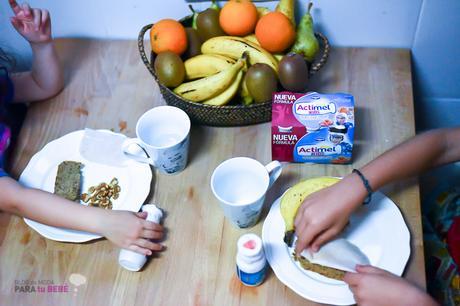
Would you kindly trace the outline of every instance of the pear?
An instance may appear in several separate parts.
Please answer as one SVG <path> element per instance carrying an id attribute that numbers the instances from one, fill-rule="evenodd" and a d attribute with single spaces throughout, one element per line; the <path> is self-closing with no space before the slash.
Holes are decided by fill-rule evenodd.
<path id="1" fill-rule="evenodd" d="M 314 59 L 319 50 L 319 44 L 317 39 L 314 33 L 313 20 L 310 11 L 313 4 L 310 2 L 307 13 L 303 16 L 297 28 L 296 39 L 291 51 L 295 53 L 300 54 L 309 62 L 313 62 Z"/>
<path id="2" fill-rule="evenodd" d="M 220 11 L 220 8 L 216 0 L 212 0 L 212 4 L 211 4 L 210 8 L 216 10 L 216 11 Z"/>
<path id="3" fill-rule="evenodd" d="M 280 0 L 276 7 L 275 11 L 281 12 L 282 13 L 288 17 L 293 25 L 296 26 L 294 9 L 295 7 L 295 1 L 293 0 Z"/>
<path id="4" fill-rule="evenodd" d="M 269 8 L 265 7 L 256 7 L 258 13 L 258 17 L 259 19 L 265 15 L 271 12 Z"/>
<path id="5" fill-rule="evenodd" d="M 196 30 L 197 30 L 197 18 L 199 13 L 195 11 L 192 5 L 189 5 L 189 9 L 191 10 L 192 14 L 192 28 Z"/>

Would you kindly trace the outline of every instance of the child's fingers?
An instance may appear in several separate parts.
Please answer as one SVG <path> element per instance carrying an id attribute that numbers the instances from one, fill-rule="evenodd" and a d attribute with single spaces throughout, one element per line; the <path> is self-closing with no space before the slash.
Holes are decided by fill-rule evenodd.
<path id="1" fill-rule="evenodd" d="M 41 25 L 42 13 L 40 9 L 33 9 L 33 21 L 35 29 L 36 30 L 38 31 L 40 29 Z"/>
<path id="2" fill-rule="evenodd" d="M 318 252 L 321 246 L 327 242 L 333 239 L 338 233 L 337 229 L 333 228 L 331 228 L 322 233 L 313 240 L 312 244 L 312 248 L 313 252 Z"/>
<path id="3" fill-rule="evenodd" d="M 144 219 L 144 221 L 147 217 L 148 213 L 146 212 L 139 212 L 135 214 L 140 218 Z"/>
<path id="4" fill-rule="evenodd" d="M 22 31 L 22 26 L 20 25 L 22 25 L 20 21 L 15 17 L 11 17 L 10 20 L 13 26 L 18 32 Z"/>
<path id="5" fill-rule="evenodd" d="M 349 286 L 353 287 L 359 285 L 359 283 L 362 277 L 363 276 L 358 273 L 347 272 L 344 277 L 343 281 L 349 285 Z"/>
<path id="6" fill-rule="evenodd" d="M 136 245 L 131 245 L 127 248 L 129 249 L 140 254 L 145 255 L 147 256 L 152 255 L 152 251 L 149 250 L 145 248 L 140 247 Z"/>
<path id="7" fill-rule="evenodd" d="M 143 248 L 155 251 L 161 251 L 163 248 L 161 244 L 155 243 L 149 240 L 140 238 L 141 239 L 137 239 L 134 244 L 142 248 Z"/>
<path id="8" fill-rule="evenodd" d="M 15 0 L 9 0 L 9 2 L 10 6 L 15 14 L 15 15 L 19 13 L 21 10 L 21 9 Z"/>
<path id="9" fill-rule="evenodd" d="M 29 4 L 25 3 L 23 4 L 22 5 L 22 12 L 24 13 L 24 17 L 31 18 L 32 16 L 32 12 L 30 7 Z"/>
<path id="10" fill-rule="evenodd" d="M 49 18 L 49 11 L 45 9 L 43 11 L 42 9 L 42 13 L 41 22 L 42 26 L 46 25 L 47 22 Z"/>
<path id="11" fill-rule="evenodd" d="M 31 27 L 30 22 L 26 22 L 21 19 L 22 18 L 16 17 L 11 17 L 10 19 L 13 26 L 20 34 L 24 33 L 29 32 Z"/>
<path id="12" fill-rule="evenodd" d="M 296 254 L 300 254 L 304 249 L 308 247 L 317 234 L 317 230 L 314 226 L 310 225 L 306 224 L 308 225 L 302 227 L 298 230 L 298 232 L 296 228 L 296 233 L 298 236 L 298 241 L 297 239 L 295 250 Z"/>
<path id="13" fill-rule="evenodd" d="M 154 240 L 161 239 L 163 236 L 163 232 L 148 230 L 143 230 L 141 236 L 142 238 L 149 239 L 156 239 Z"/>
<path id="14" fill-rule="evenodd" d="M 163 226 L 162 226 L 159 224 L 149 221 L 143 221 L 143 228 L 148 230 L 159 231 L 163 231 Z"/>
<path id="15" fill-rule="evenodd" d="M 369 265 L 356 265 L 356 271 L 360 273 L 366 273 L 379 274 L 381 275 L 386 274 L 386 271 Z"/>
<path id="16" fill-rule="evenodd" d="M 42 10 L 42 17 L 41 28 L 41 32 L 46 35 L 51 35 L 51 20 L 50 15 L 48 10 Z"/>

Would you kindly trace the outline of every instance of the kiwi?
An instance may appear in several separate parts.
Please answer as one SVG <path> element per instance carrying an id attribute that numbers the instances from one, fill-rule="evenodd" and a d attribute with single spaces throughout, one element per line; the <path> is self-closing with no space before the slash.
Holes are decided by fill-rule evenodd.
<path id="1" fill-rule="evenodd" d="M 255 103 L 261 103 L 271 101 L 273 92 L 277 92 L 277 86 L 278 80 L 275 71 L 269 65 L 261 63 L 256 64 L 251 66 L 246 73 L 245 80 L 247 88 L 250 94 L 254 99 Z"/>
<path id="2" fill-rule="evenodd" d="M 184 81 L 185 77 L 185 69 L 184 64 L 181 58 L 176 54 L 170 51 L 166 51 L 158 54 L 154 62 L 154 68 L 160 83 L 167 87 L 176 87 L 180 85 Z"/>
<path id="3" fill-rule="evenodd" d="M 303 92 L 307 88 L 308 82 L 308 78 L 309 72 L 307 64 L 305 60 L 300 54 L 290 53 L 285 55 L 279 63 L 278 71 L 280 82 L 284 89 L 294 92 Z"/>

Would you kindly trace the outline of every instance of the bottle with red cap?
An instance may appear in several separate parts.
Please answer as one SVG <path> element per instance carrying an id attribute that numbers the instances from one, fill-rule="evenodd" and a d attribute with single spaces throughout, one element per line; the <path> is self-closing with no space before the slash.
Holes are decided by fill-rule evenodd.
<path id="1" fill-rule="evenodd" d="M 236 258 L 237 274 L 242 283 L 247 286 L 257 286 L 261 284 L 265 278 L 267 267 L 267 263 L 262 245 L 261 239 L 256 234 L 245 234 L 238 239 L 237 246 L 238 250 Z"/>

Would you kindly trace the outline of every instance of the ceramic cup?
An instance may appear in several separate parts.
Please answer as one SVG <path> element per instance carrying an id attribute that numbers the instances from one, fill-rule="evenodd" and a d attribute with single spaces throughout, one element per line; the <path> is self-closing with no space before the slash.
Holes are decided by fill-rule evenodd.
<path id="1" fill-rule="evenodd" d="M 162 173 L 167 174 L 176 174 L 184 170 L 187 162 L 189 146 L 189 142 L 191 123 L 189 117 L 185 112 L 178 108 L 170 106 L 160 106 L 152 109 L 143 114 L 138 121 L 136 127 L 136 134 L 137 138 L 127 139 L 123 144 L 123 150 L 126 156 L 141 162 L 148 163 L 152 165 Z"/>
<path id="2" fill-rule="evenodd" d="M 256 160 L 245 157 L 237 157 L 225 161 L 218 166 L 214 171 L 211 178 L 211 188 L 215 196 L 219 201 L 225 216 L 240 228 L 247 228 L 255 225 L 259 218 L 267 191 L 279 177 L 282 171 L 282 166 L 280 162 L 274 161 L 265 166 Z"/>

